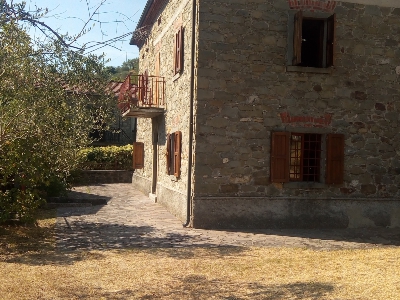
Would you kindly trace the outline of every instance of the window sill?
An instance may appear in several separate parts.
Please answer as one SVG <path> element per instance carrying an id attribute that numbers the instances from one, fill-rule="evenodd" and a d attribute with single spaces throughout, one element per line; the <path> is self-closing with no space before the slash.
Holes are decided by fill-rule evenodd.
<path id="1" fill-rule="evenodd" d="M 174 175 L 169 175 L 170 180 L 173 182 L 178 182 L 178 178 Z"/>
<path id="2" fill-rule="evenodd" d="M 287 182 L 289 183 L 284 183 L 284 187 L 286 188 L 307 189 L 323 189 L 327 187 L 328 186 L 324 183 L 314 182 Z"/>
<path id="3" fill-rule="evenodd" d="M 181 72 L 179 72 L 175 74 L 172 80 L 174 82 L 181 77 Z"/>
<path id="4" fill-rule="evenodd" d="M 286 66 L 286 71 L 289 72 L 297 72 L 308 73 L 327 74 L 331 74 L 333 69 L 332 67 L 326 68 L 317 68 L 311 67 L 293 66 Z"/>

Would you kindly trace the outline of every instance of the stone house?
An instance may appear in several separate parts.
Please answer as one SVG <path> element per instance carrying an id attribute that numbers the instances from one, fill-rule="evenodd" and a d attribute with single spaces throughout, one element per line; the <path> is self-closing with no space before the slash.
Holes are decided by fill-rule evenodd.
<path id="1" fill-rule="evenodd" d="M 146 193 L 173 213 L 187 225 L 197 228 L 337 228 L 383 226 L 390 227 L 400 226 L 400 77 L 400 3 L 395 0 L 357 0 L 337 1 L 315 0 L 149 0 L 130 42 L 140 48 L 140 70 L 138 95 L 131 97 L 135 103 L 126 115 L 139 118 L 135 156 L 136 170 L 133 177 L 133 186 Z M 162 87 L 149 79 L 162 83 Z"/>

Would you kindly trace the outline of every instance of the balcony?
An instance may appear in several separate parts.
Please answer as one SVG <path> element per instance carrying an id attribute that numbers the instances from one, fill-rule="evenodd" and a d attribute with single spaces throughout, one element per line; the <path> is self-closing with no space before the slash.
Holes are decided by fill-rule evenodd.
<path id="1" fill-rule="evenodd" d="M 118 103 L 118 107 L 120 110 L 123 117 L 151 118 L 164 114 L 165 81 L 163 77 L 155 76 L 151 76 L 146 73 L 141 75 L 129 75 L 122 84 L 119 91 Z"/>

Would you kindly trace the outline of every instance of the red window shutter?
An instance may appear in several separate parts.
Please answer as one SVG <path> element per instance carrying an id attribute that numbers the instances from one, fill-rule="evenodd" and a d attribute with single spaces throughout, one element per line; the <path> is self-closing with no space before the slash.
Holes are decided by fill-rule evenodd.
<path id="1" fill-rule="evenodd" d="M 180 27 L 180 28 L 175 35 L 175 48 L 174 55 L 174 68 L 175 74 L 176 74 L 182 71 L 183 57 L 183 27 Z"/>
<path id="2" fill-rule="evenodd" d="M 327 153 L 326 176 L 326 183 L 331 184 L 342 184 L 344 180 L 344 135 L 340 134 L 329 134 L 327 137 Z"/>
<path id="3" fill-rule="evenodd" d="M 293 42 L 293 56 L 292 65 L 298 65 L 301 63 L 302 43 L 302 28 L 303 18 L 302 11 L 299 11 L 295 14 L 294 19 Z"/>
<path id="4" fill-rule="evenodd" d="M 327 38 L 326 59 L 326 66 L 329 67 L 334 65 L 334 54 L 335 38 L 336 14 L 331 15 L 327 20 Z"/>
<path id="5" fill-rule="evenodd" d="M 167 134 L 167 138 L 166 155 L 166 161 L 167 169 L 166 171 L 169 176 L 171 173 L 171 138 L 170 134 Z"/>
<path id="6" fill-rule="evenodd" d="M 133 145 L 133 168 L 136 169 L 143 169 L 144 167 L 144 143 L 139 142 L 135 142 Z"/>
<path id="7" fill-rule="evenodd" d="M 174 174 L 177 178 L 178 177 L 180 176 L 181 160 L 181 147 L 182 133 L 179 131 L 178 131 L 174 133 Z"/>
<path id="8" fill-rule="evenodd" d="M 290 132 L 272 132 L 271 153 L 271 182 L 277 183 L 288 182 L 289 178 L 290 146 Z"/>

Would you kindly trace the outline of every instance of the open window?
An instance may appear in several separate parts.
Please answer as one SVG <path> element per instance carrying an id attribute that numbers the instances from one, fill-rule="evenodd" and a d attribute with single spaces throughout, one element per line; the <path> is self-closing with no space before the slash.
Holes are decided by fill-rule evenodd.
<path id="1" fill-rule="evenodd" d="M 173 176 L 178 177 L 180 176 L 181 166 L 181 153 L 182 133 L 179 131 L 172 133 L 167 135 L 167 149 L 166 153 L 167 169 L 167 174 L 170 175 L 175 175 Z"/>
<path id="2" fill-rule="evenodd" d="M 180 73 L 183 69 L 183 40 L 184 30 L 182 26 L 181 26 L 175 34 L 175 38 L 174 55 L 174 74 Z"/>
<path id="3" fill-rule="evenodd" d="M 293 181 L 308 182 L 321 182 L 323 161 L 323 139 L 324 135 L 311 133 L 272 132 L 271 155 L 271 181 L 278 183 Z M 343 183 L 344 162 L 344 135 L 338 134 L 328 134 L 326 137 L 326 155 L 325 182 L 329 184 L 339 184 Z"/>
<path id="4" fill-rule="evenodd" d="M 298 11 L 294 16 L 293 37 L 293 51 L 292 66 L 298 66 L 320 68 L 326 68 L 334 65 L 334 43 L 335 31 L 336 15 L 334 14 L 327 17 L 320 17 L 316 15 L 313 17 L 305 16 L 302 11 Z"/>

